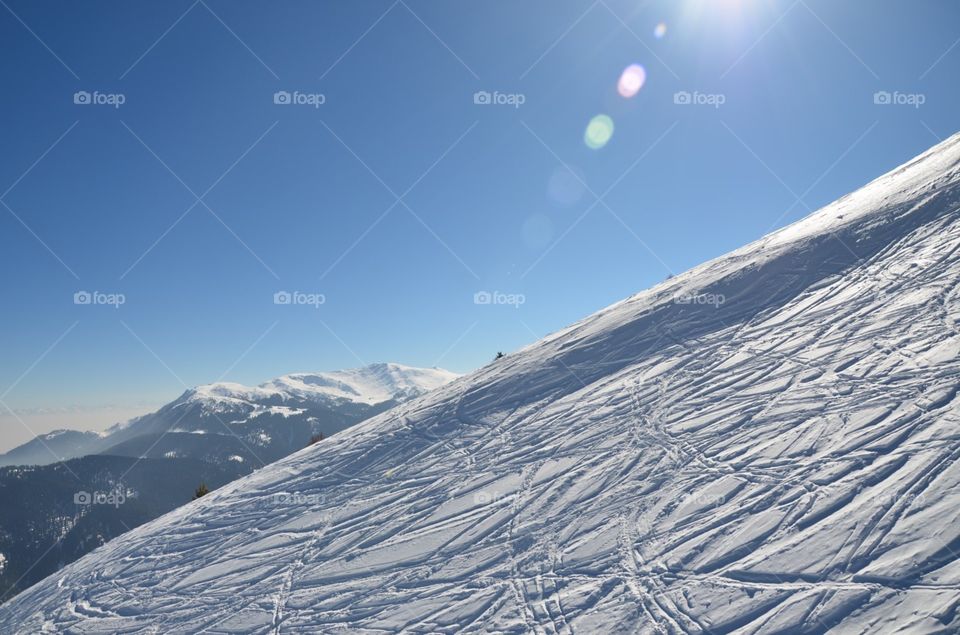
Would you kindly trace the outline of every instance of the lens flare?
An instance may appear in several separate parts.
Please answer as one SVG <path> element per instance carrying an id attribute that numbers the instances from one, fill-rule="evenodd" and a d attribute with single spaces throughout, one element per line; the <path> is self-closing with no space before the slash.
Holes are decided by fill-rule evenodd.
<path id="1" fill-rule="evenodd" d="M 608 143 L 612 136 L 614 131 L 614 122 L 608 115 L 602 114 L 592 118 L 586 129 L 584 138 L 587 146 L 592 149 L 596 150 L 602 148 Z"/>
<path id="2" fill-rule="evenodd" d="M 661 23 L 657 24 L 653 32 L 656 39 L 662 39 L 666 35 L 667 29 L 667 25 L 663 22 L 659 22 Z"/>
<path id="3" fill-rule="evenodd" d="M 632 64 L 623 71 L 618 83 L 618 93 L 625 98 L 630 98 L 636 95 L 644 85 L 647 76 L 644 67 L 638 64 Z"/>
<path id="4" fill-rule="evenodd" d="M 574 205 L 582 198 L 585 190 L 583 180 L 579 173 L 576 173 L 566 166 L 556 168 L 552 175 L 548 184 L 548 194 L 552 200 L 562 206 L 567 207 Z"/>

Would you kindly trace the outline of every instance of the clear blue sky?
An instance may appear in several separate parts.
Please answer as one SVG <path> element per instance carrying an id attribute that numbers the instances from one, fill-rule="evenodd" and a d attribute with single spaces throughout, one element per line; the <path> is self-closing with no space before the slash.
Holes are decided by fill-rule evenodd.
<path id="1" fill-rule="evenodd" d="M 723 0 L 474 2 L 428 1 L 315 2 L 177 1 L 159 3 L 4 1 L 0 9 L 2 148 L 0 155 L 0 290 L 4 298 L 0 337 L 0 399 L 33 428 L 98 426 L 171 399 L 189 385 L 219 379 L 256 383 L 280 374 L 388 361 L 466 371 L 661 280 L 786 225 L 915 155 L 958 129 L 960 4 L 944 1 Z M 602 149 L 588 148 L 583 131 L 599 113 L 614 121 L 614 134 Z M 617 94 L 620 75 L 631 63 L 644 66 L 647 81 L 631 99 Z M 273 294 L 282 290 L 324 295 L 322 307 L 274 304 Z M 27 430 L 0 405 L 3 448 L 29 437 Z M 124 294 L 123 306 L 73 304 L 77 291 Z M 478 291 L 524 294 L 523 306 L 474 304 Z M 323 96 L 323 105 L 273 103 L 276 91 Z M 74 103 L 77 91 L 87 92 L 122 105 Z M 480 90 L 523 105 L 473 103 Z M 903 103 L 875 104 L 876 91 L 887 91 Z M 676 104 L 680 90 L 705 103 Z"/>

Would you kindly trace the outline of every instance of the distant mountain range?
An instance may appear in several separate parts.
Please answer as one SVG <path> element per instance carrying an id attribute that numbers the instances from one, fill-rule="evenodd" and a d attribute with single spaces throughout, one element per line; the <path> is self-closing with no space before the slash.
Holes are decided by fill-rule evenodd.
<path id="1" fill-rule="evenodd" d="M 216 383 L 192 388 L 157 411 L 117 425 L 102 433 L 63 430 L 42 435 L 0 456 L 0 596 L 5 599 L 120 534 L 190 501 L 199 483 L 216 488 L 315 442 L 455 379 L 458 375 L 441 369 L 424 369 L 384 363 L 351 370 L 287 375 L 252 388 L 234 383 Z"/>
<path id="2" fill-rule="evenodd" d="M 104 436 L 96 432 L 72 430 L 57 430 L 52 432 L 40 435 L 21 445 L 5 453 L 0 455 L 0 466 L 21 465 L 45 465 L 85 454 L 87 448 L 94 447 Z"/>
<path id="3" fill-rule="evenodd" d="M 257 467 L 300 449 L 316 434 L 328 436 L 364 419 L 449 382 L 458 375 L 445 370 L 416 368 L 390 363 L 380 363 L 357 369 L 286 375 L 254 387 L 222 382 L 199 386 L 189 390 L 157 411 L 114 426 L 103 433 L 61 430 L 42 435 L 0 456 L 0 466 L 21 465 L 45 465 L 93 454 L 157 458 L 193 458 L 216 463 L 227 461 L 250 463 Z"/>

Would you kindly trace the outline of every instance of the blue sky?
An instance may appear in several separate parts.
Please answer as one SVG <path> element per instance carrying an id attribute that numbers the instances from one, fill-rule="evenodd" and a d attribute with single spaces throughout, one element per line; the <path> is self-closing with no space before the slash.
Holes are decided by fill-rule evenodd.
<path id="1" fill-rule="evenodd" d="M 950 2 L 726 0 L 471 3 L 429 0 L 272 3 L 224 0 L 84 3 L 4 0 L 0 9 L 2 148 L 0 155 L 0 290 L 4 297 L 0 343 L 0 449 L 55 427 L 100 427 L 168 401 L 189 385 L 222 379 L 254 384 L 287 372 L 341 368 L 382 360 L 467 371 L 637 291 L 798 219 L 957 131 L 960 6 Z M 615 124 L 609 143 L 595 150 L 583 142 L 588 121 L 602 113 Z M 647 81 L 631 99 L 617 93 L 618 78 L 631 63 L 644 66 Z M 323 304 L 274 304 L 274 294 L 283 291 L 323 297 Z M 521 294 L 523 304 L 475 304 L 475 293 Z M 92 304 L 74 304 L 80 291 L 101 293 Z M 498 94 L 493 104 L 474 103 L 478 90 Z M 281 90 L 306 103 L 274 103 Z M 892 103 L 875 103 L 876 92 L 890 93 Z M 693 103 L 675 103 L 684 91 Z"/>

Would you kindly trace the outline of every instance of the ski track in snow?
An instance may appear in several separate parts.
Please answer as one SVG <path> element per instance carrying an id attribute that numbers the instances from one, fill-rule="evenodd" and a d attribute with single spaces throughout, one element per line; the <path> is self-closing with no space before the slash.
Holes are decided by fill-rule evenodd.
<path id="1" fill-rule="evenodd" d="M 627 300 L 460 380 L 276 463 L 105 545 L 89 555 L 0 608 L 0 632 L 143 633 L 499 632 L 514 633 L 919 633 L 960 631 L 960 408 L 956 397 L 960 380 L 960 187 L 960 136 L 793 226 Z M 720 306 L 675 303 L 673 294 L 692 291 L 725 294 Z"/>

